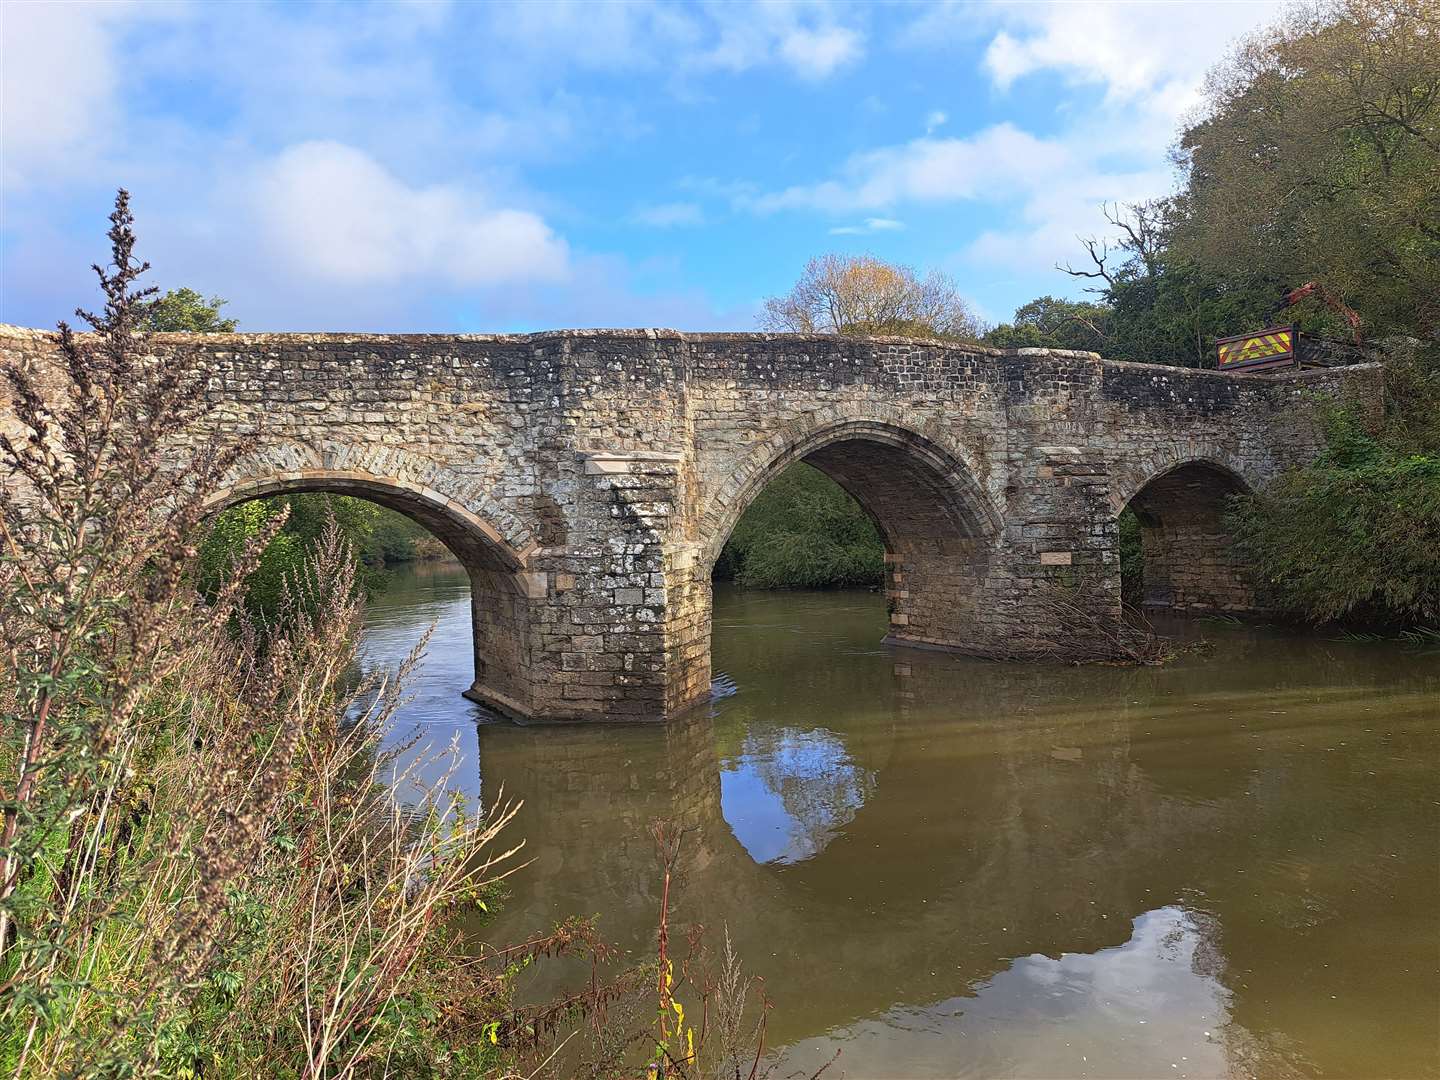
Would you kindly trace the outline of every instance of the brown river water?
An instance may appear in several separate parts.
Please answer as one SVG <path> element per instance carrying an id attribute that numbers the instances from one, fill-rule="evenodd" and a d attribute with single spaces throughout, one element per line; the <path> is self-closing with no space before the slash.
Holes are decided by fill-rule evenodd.
<path id="1" fill-rule="evenodd" d="M 458 742 L 458 786 L 488 801 L 501 792 L 525 802 L 513 829 L 532 864 L 513 877 L 503 909 L 480 933 L 502 945 L 576 914 L 596 916 L 607 939 L 641 956 L 652 950 L 660 883 L 648 822 L 665 817 L 685 827 L 676 919 L 724 931 L 775 1004 L 768 1033 L 781 1076 L 808 1075 L 842 1051 L 825 1077 L 1440 1077 L 1440 652 L 1207 622 L 1164 624 L 1162 630 L 1213 644 L 1164 668 L 1007 665 L 878 644 L 886 623 L 882 598 L 868 593 L 761 593 L 716 586 L 713 702 L 690 719 L 664 726 L 520 726 L 495 722 L 458 694 L 470 681 L 469 593 L 463 569 L 445 564 L 401 571 L 367 616 L 365 664 L 393 667 L 431 622 L 438 625 L 394 737 L 420 734 L 420 749 Z M 525 994 L 558 992 L 575 970 L 543 963 L 526 976 Z"/>

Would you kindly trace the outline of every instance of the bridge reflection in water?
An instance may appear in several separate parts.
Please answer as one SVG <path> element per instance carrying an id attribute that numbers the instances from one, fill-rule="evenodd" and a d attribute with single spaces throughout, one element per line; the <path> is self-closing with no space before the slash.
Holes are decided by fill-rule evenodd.
<path id="1" fill-rule="evenodd" d="M 509 941 L 575 913 L 597 913 L 607 938 L 642 955 L 650 950 L 659 895 L 649 821 L 668 817 L 686 828 L 678 918 L 729 933 L 776 1003 L 770 1039 L 786 1055 L 782 1074 L 823 1063 L 840 1047 L 845 1076 L 1258 1074 L 1423 1075 L 1434 1072 L 1439 890 L 1433 864 L 1440 837 L 1433 777 L 1440 692 L 1434 657 L 1209 626 L 1219 651 L 1162 669 L 1017 667 L 877 645 L 884 605 L 868 595 L 717 593 L 716 666 L 729 690 L 706 714 L 664 727 L 479 727 L 482 788 L 526 800 L 516 827 L 532 860 L 487 936 Z M 439 671 L 444 705 L 421 686 L 414 714 L 440 726 L 469 719 Z M 560 964 L 539 967 L 527 993 L 558 991 L 571 974 Z M 402 589 L 377 609 L 373 650 L 406 619 L 387 620 L 385 604 L 405 605 Z"/>

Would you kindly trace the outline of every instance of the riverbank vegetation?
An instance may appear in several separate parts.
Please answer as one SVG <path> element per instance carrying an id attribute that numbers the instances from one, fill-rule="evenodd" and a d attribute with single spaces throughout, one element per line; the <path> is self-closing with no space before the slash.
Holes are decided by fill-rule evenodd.
<path id="1" fill-rule="evenodd" d="M 361 498 L 324 494 L 298 494 L 256 499 L 219 512 L 199 547 L 198 583 L 203 593 L 212 596 L 245 559 L 248 548 L 263 534 L 272 534 L 247 574 L 243 602 L 252 614 L 261 617 L 273 615 L 281 607 L 285 582 L 293 578 L 313 551 L 324 528 L 332 524 L 344 538 L 354 560 L 354 573 L 359 585 L 371 599 L 386 587 L 389 570 L 402 563 L 450 557 L 448 550 L 424 528 L 402 514 Z"/>
<path id="2" fill-rule="evenodd" d="M 171 467 L 164 447 L 203 414 L 206 369 L 147 357 L 128 208 L 123 193 L 112 219 L 113 265 L 100 275 L 107 303 L 86 340 L 62 327 L 60 364 L 52 372 L 7 365 L 3 376 L 18 425 L 0 438 L 0 456 L 11 479 L 0 492 L 0 642 L 4 826 L 0 849 L 0 1061 L 15 1076 L 354 1075 L 395 1066 L 411 1072 L 493 1053 L 479 1034 L 507 1005 L 460 951 L 452 917 L 477 904 L 509 855 L 496 841 L 512 810 L 467 808 L 441 785 L 401 808 L 389 794 L 394 757 L 379 751 L 379 734 L 398 701 L 394 682 L 371 686 L 367 704 L 345 724 L 362 602 L 342 535 L 331 525 L 281 589 L 282 618 L 260 630 L 241 610 L 242 580 L 285 519 L 271 518 L 206 604 L 192 589 L 192 566 L 208 491 L 241 449 L 198 446 L 183 471 Z"/>
<path id="3" fill-rule="evenodd" d="M 798 463 L 785 470 L 760 493 L 737 524 L 716 565 L 714 575 L 717 580 L 732 580 L 745 588 L 879 588 L 884 582 L 884 546 L 877 526 L 853 498 L 831 479 L 807 464 Z"/>
<path id="4" fill-rule="evenodd" d="M 1233 499 L 1229 521 L 1256 579 L 1276 606 L 1312 623 L 1338 622 L 1393 629 L 1440 628 L 1440 364 L 1417 349 L 1390 359 L 1385 416 L 1369 424 L 1351 412 L 1338 410 L 1329 417 L 1328 448 L 1312 465 L 1285 475 L 1263 493 Z"/>

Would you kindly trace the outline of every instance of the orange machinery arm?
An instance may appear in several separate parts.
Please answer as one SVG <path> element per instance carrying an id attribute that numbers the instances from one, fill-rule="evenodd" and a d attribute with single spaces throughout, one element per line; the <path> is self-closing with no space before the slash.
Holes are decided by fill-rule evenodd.
<path id="1" fill-rule="evenodd" d="M 1355 345 L 1362 344 L 1362 321 L 1359 315 L 1336 296 L 1319 281 L 1310 281 L 1285 294 L 1270 312 L 1271 318 L 1310 295 L 1317 294 L 1329 308 L 1344 318 L 1349 326 Z"/>

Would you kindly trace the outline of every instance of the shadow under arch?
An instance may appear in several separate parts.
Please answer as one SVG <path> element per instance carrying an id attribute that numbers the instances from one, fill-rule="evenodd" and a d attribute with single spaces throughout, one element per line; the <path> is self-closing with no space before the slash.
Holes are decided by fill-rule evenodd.
<path id="1" fill-rule="evenodd" d="M 782 471 L 801 460 L 817 468 L 845 489 L 875 521 L 891 551 L 911 546 L 920 538 L 946 543 L 955 541 L 972 550 L 978 541 L 989 543 L 1002 529 L 1002 519 L 964 462 L 925 436 L 909 428 L 886 421 L 862 419 L 823 423 L 776 436 L 763 444 L 714 497 L 703 519 L 704 549 L 703 568 L 709 572 L 746 509 Z"/>
<path id="2" fill-rule="evenodd" d="M 1170 462 L 1133 488 L 1116 509 L 1117 516 L 1129 508 L 1139 522 L 1143 560 L 1141 606 L 1151 610 L 1253 612 L 1257 609 L 1256 595 L 1225 523 L 1226 504 L 1232 496 L 1252 493 L 1252 487 L 1234 467 L 1210 457 L 1199 457 Z"/>
<path id="3" fill-rule="evenodd" d="M 493 526 L 444 494 L 413 482 L 351 470 L 308 469 L 300 472 L 270 472 L 233 482 L 205 497 L 205 507 L 212 513 L 259 498 L 308 493 L 354 496 L 390 508 L 416 521 L 438 539 L 464 566 L 470 579 L 475 678 L 464 696 L 511 715 L 527 715 L 532 709 L 528 632 L 530 599 L 526 584 L 527 553 L 518 550 Z"/>

